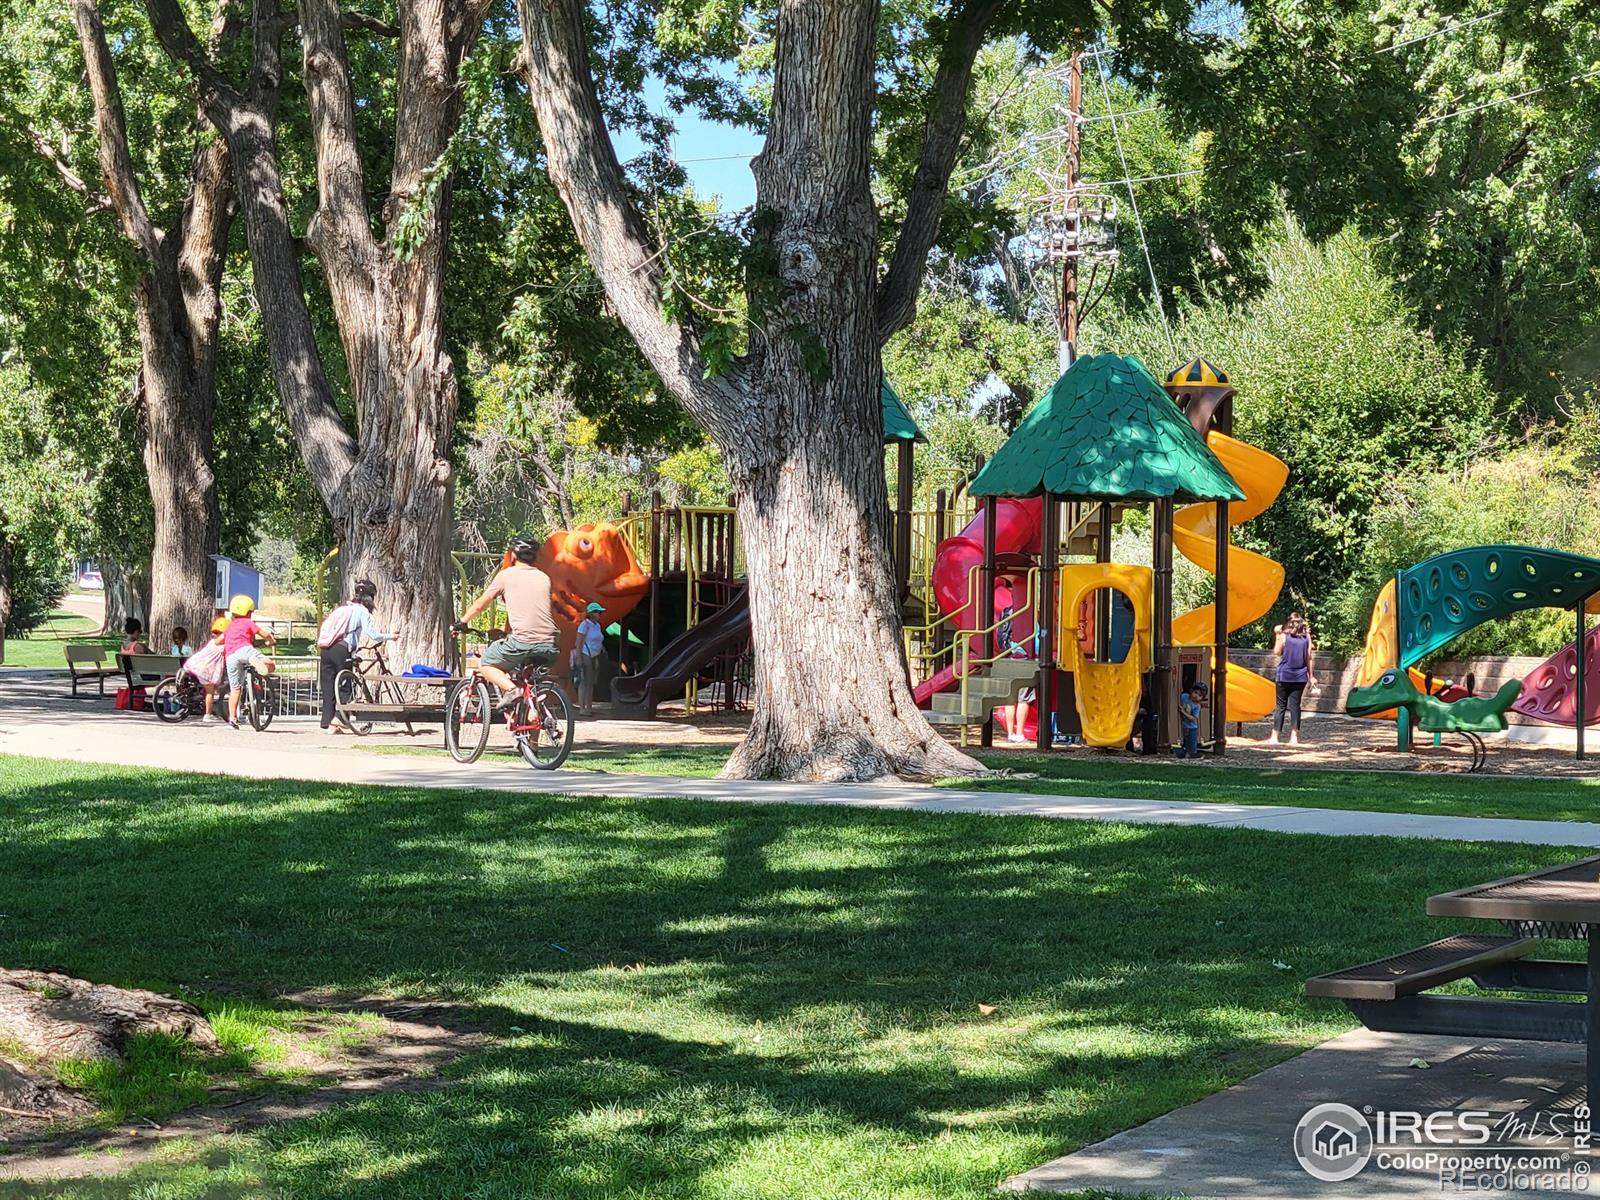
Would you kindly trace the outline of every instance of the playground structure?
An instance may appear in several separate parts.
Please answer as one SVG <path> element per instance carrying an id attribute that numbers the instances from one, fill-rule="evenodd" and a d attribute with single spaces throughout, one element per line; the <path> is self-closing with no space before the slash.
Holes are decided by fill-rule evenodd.
<path id="1" fill-rule="evenodd" d="M 1226 752 L 1225 721 L 1257 719 L 1272 709 L 1272 684 L 1227 663 L 1227 634 L 1267 613 L 1284 582 L 1281 565 L 1231 544 L 1230 529 L 1270 507 L 1288 478 L 1281 460 L 1232 437 L 1232 387 L 1224 373 L 1200 358 L 1172 372 L 1163 388 L 1137 360 L 1105 353 L 1075 361 L 967 488 L 982 507 L 962 531 L 940 545 L 930 579 L 949 645 L 919 629 L 932 649 L 911 656 L 929 667 L 916 693 L 932 719 L 967 727 L 981 723 L 985 744 L 992 738 L 994 710 L 1011 706 L 1024 686 L 1033 686 L 1037 706 L 1031 734 L 1039 749 L 1049 748 L 1055 731 L 1103 748 L 1127 745 L 1143 711 L 1142 747 L 1149 753 L 1169 750 L 1176 732 L 1178 688 L 1211 676 L 1210 727 L 1214 753 Z M 1151 506 L 1153 568 L 1110 562 L 1111 538 L 1119 517 L 1142 504 Z M 1175 617 L 1172 611 L 1172 564 L 1175 550 L 1217 575 L 1217 602 Z M 996 595 L 1012 597 L 1009 611 L 996 612 Z M 1094 563 L 1061 563 L 1073 556 L 1093 557 Z"/>
<path id="2" fill-rule="evenodd" d="M 1541 722 L 1574 727 L 1576 758 L 1586 757 L 1585 728 L 1600 720 L 1600 698 L 1588 680 L 1600 651 L 1600 628 L 1587 629 L 1587 615 L 1600 612 L 1600 559 L 1549 549 L 1512 545 L 1483 545 L 1444 552 L 1403 570 L 1384 584 L 1375 600 L 1358 675 L 1345 706 L 1353 716 L 1396 717 L 1398 749 L 1410 750 L 1414 726 L 1426 732 L 1470 735 L 1504 729 L 1507 710 Z M 1483 728 L 1482 700 L 1466 688 L 1441 688 L 1415 666 L 1473 627 L 1526 610 L 1546 607 L 1571 609 L 1576 628 L 1575 640 L 1526 677 L 1514 698 L 1503 687 L 1497 723 Z M 1422 697 L 1411 703 L 1378 704 L 1379 694 L 1405 695 L 1409 689 Z"/>

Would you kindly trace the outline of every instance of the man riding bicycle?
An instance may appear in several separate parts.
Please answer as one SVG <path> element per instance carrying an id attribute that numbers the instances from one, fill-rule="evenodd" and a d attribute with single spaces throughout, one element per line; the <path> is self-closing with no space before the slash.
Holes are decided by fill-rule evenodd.
<path id="1" fill-rule="evenodd" d="M 499 599 L 506 609 L 509 634 L 486 647 L 479 670 L 483 678 L 500 690 L 502 706 L 515 695 L 510 673 L 526 666 L 551 662 L 558 652 L 558 632 L 552 612 L 550 577 L 535 565 L 540 543 L 520 534 L 512 539 L 509 549 L 514 561 L 495 575 L 483 593 L 471 605 L 452 628 L 455 633 L 466 633 L 469 623 Z"/>

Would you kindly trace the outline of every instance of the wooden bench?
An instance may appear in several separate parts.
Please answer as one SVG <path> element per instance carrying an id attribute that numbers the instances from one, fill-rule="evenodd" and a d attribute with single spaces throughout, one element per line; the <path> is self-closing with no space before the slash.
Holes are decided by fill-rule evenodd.
<path id="1" fill-rule="evenodd" d="M 92 680 L 97 683 L 99 697 L 104 698 L 104 679 L 115 677 L 123 673 L 121 666 L 105 667 L 107 651 L 99 645 L 70 644 L 65 647 L 65 656 L 72 682 L 72 697 L 79 698 L 79 684 Z"/>
<path id="2" fill-rule="evenodd" d="M 152 688 L 163 679 L 176 674 L 184 660 L 181 656 L 146 654 L 119 655 L 118 659 L 122 666 L 130 692 L 136 688 Z"/>

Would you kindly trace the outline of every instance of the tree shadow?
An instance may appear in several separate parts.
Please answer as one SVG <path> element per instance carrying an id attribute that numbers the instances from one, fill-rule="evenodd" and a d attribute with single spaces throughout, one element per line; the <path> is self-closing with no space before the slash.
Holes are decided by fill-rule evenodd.
<path id="1" fill-rule="evenodd" d="M 0 878 L 10 880 L 0 922 L 0 960 L 144 987 L 456 998 L 463 1019 L 507 1041 L 452 1067 L 454 1085 L 435 1093 L 378 1097 L 263 1133 L 244 1154 L 267 1182 L 291 1195 L 466 1195 L 491 1180 L 508 1195 L 721 1195 L 736 1184 L 756 1195 L 763 1162 L 816 1180 L 774 1194 L 985 1194 L 1002 1176 L 1216 1090 L 1349 1023 L 1347 1017 L 1299 996 L 1304 977 L 1441 936 L 1421 911 L 1426 895 L 1570 857 L 1554 849 L 852 810 L 349 787 L 130 773 L 35 783 L 0 793 Z"/>

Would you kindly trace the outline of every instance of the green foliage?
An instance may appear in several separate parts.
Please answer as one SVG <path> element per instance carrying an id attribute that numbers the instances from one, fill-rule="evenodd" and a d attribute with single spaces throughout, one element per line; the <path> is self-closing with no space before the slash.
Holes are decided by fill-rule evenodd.
<path id="1" fill-rule="evenodd" d="M 1174 327 L 1175 355 L 1154 315 L 1110 316 L 1091 332 L 1094 343 L 1117 345 L 1140 356 L 1158 374 L 1199 353 L 1226 369 L 1236 386 L 1236 433 L 1289 463 L 1291 479 L 1276 503 L 1237 534 L 1242 542 L 1283 562 L 1288 576 L 1280 607 L 1302 606 L 1336 646 L 1348 646 L 1349 631 L 1328 619 L 1325 607 L 1339 582 L 1361 568 L 1371 513 L 1410 472 L 1461 464 L 1489 441 L 1495 422 L 1492 399 L 1479 370 L 1461 345 L 1417 330 L 1412 309 L 1380 271 L 1370 245 L 1348 230 L 1318 247 L 1291 226 L 1262 256 L 1266 290 L 1243 304 L 1184 305 Z"/>
<path id="2" fill-rule="evenodd" d="M 1395 572 L 1444 551 L 1481 544 L 1519 544 L 1594 555 L 1600 547 L 1600 461 L 1593 435 L 1600 422 L 1592 416 L 1568 434 L 1543 429 L 1520 446 L 1483 455 L 1455 470 L 1426 470 L 1399 476 L 1391 492 L 1373 512 L 1366 551 L 1355 570 L 1334 593 L 1328 606 L 1328 624 L 1341 644 L 1354 646 L 1364 634 L 1376 592 Z M 1532 610 L 1470 630 L 1440 653 L 1449 659 L 1473 655 L 1548 655 L 1573 640 L 1573 615 L 1564 610 Z"/>
<path id="3" fill-rule="evenodd" d="M 1463 336 L 1483 352 L 1489 382 L 1513 395 L 1546 404 L 1565 381 L 1581 387 L 1600 373 L 1590 333 L 1600 315 L 1600 183 L 1595 176 L 1593 130 L 1600 121 L 1600 92 L 1592 78 L 1600 57 L 1600 10 L 1582 0 L 1525 5 L 1469 0 L 1443 8 L 1422 0 L 1278 0 L 1247 5 L 1240 39 L 1153 32 L 1131 48 L 1182 129 L 1214 131 L 1206 146 L 1206 188 L 1238 224 L 1261 223 L 1283 197 L 1315 237 L 1330 236 L 1350 220 L 1382 243 L 1384 261 L 1431 329 Z"/>
<path id="4" fill-rule="evenodd" d="M 31 383 L 21 367 L 0 365 L 0 543 L 0 556 L 10 554 L 9 577 L 0 581 L 11 588 L 11 610 L 0 631 L 0 636 L 18 636 L 34 628 L 47 617 L 66 590 L 78 541 L 85 530 L 88 493 L 83 483 L 82 468 L 67 444 L 53 434 L 46 416 L 44 392 Z"/>

